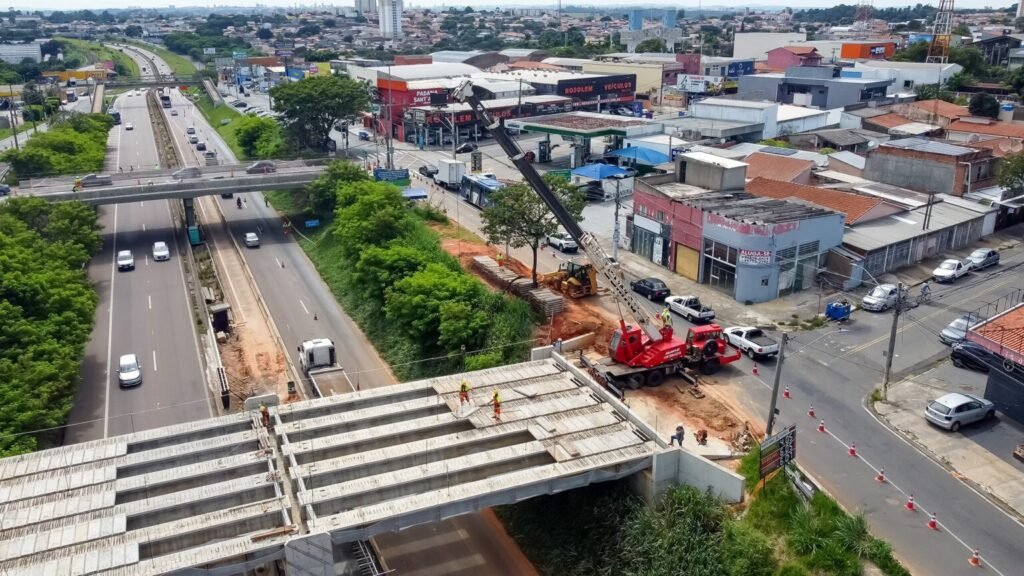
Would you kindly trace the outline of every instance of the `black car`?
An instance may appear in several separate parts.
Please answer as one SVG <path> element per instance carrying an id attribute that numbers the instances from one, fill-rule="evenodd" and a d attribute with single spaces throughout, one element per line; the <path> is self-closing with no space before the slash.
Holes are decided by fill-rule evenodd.
<path id="1" fill-rule="evenodd" d="M 576 187 L 585 197 L 589 201 L 603 201 L 605 198 L 605 192 L 600 182 L 591 181 L 581 184 Z"/>
<path id="2" fill-rule="evenodd" d="M 234 102 L 232 105 L 237 108 L 244 108 L 248 107 L 248 104 L 244 101 L 239 100 L 239 101 Z"/>
<path id="3" fill-rule="evenodd" d="M 10 193 L 11 189 L 9 185 L 4 184 L 0 184 L 0 196 L 6 196 Z"/>
<path id="4" fill-rule="evenodd" d="M 469 141 L 458 146 L 455 151 L 457 153 L 466 153 L 471 152 L 477 150 L 477 146 Z"/>
<path id="5" fill-rule="evenodd" d="M 630 286 L 633 291 L 650 300 L 662 300 L 671 294 L 669 289 L 663 281 L 655 278 L 644 278 L 630 283 Z"/>
<path id="6" fill-rule="evenodd" d="M 432 179 L 439 171 L 437 167 L 430 165 L 423 165 L 418 168 L 418 172 L 425 177 Z"/>
<path id="7" fill-rule="evenodd" d="M 969 341 L 965 341 L 954 344 L 950 356 L 953 366 L 988 373 L 992 362 L 998 361 L 989 350 L 976 343 Z"/>
<path id="8" fill-rule="evenodd" d="M 207 148 L 205 143 L 203 142 L 198 142 L 196 145 L 196 150 L 199 151 L 205 151 Z"/>

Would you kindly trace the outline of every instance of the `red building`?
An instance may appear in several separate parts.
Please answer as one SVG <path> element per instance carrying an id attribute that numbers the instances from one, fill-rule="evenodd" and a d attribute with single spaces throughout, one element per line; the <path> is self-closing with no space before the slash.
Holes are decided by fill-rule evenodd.
<path id="1" fill-rule="evenodd" d="M 784 70 L 789 67 L 794 66 L 817 66 L 821 64 L 822 56 L 818 53 L 816 48 L 812 46 L 791 45 L 772 49 L 767 52 L 767 67 L 776 70 Z"/>

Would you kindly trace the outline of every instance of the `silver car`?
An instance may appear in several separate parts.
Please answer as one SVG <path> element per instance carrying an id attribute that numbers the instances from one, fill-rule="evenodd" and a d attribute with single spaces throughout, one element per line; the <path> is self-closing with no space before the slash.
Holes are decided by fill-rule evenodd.
<path id="1" fill-rule="evenodd" d="M 119 360 L 118 376 L 119 386 L 124 387 L 139 385 L 142 383 L 142 369 L 141 364 L 135 354 L 127 354 L 121 356 Z"/>
<path id="2" fill-rule="evenodd" d="M 117 253 L 117 258 L 116 258 L 118 270 L 134 270 L 135 266 L 134 256 L 130 250 L 122 250 Z"/>
<path id="3" fill-rule="evenodd" d="M 993 266 L 998 265 L 1000 261 L 1000 255 L 995 249 L 984 248 L 973 251 L 967 258 L 972 262 L 974 270 L 981 270 Z"/>
<path id="4" fill-rule="evenodd" d="M 979 421 L 988 420 L 995 417 L 995 408 L 993 403 L 986 399 L 963 393 L 949 393 L 927 404 L 925 411 L 925 419 L 938 426 L 954 432 L 958 431 L 962 425 L 970 424 Z"/>
<path id="5" fill-rule="evenodd" d="M 873 311 L 884 311 L 893 307 L 898 300 L 899 292 L 897 286 L 890 284 L 881 284 L 872 289 L 862 300 L 861 307 L 866 310 Z"/>
<path id="6" fill-rule="evenodd" d="M 251 248 L 255 247 L 259 247 L 260 243 L 259 238 L 256 233 L 249 232 L 245 233 L 244 242 L 246 246 Z"/>
<path id="7" fill-rule="evenodd" d="M 166 243 L 162 241 L 158 241 L 153 244 L 153 255 L 154 261 L 166 261 L 170 259 L 170 254 L 169 249 Z"/>
<path id="8" fill-rule="evenodd" d="M 968 330 L 980 323 L 981 319 L 968 313 L 956 319 L 940 332 L 940 341 L 947 345 L 951 345 L 966 340 Z"/>

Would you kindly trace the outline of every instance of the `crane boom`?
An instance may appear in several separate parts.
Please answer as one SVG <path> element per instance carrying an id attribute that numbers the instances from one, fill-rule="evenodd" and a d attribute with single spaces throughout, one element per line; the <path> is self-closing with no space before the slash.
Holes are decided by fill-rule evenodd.
<path id="1" fill-rule="evenodd" d="M 469 105 L 480 122 L 486 127 L 527 182 L 546 204 L 561 225 L 583 250 L 595 268 L 602 274 L 618 301 L 624 305 L 632 318 L 644 331 L 652 341 L 660 341 L 665 337 L 655 321 L 618 275 L 613 264 L 593 234 L 584 231 L 561 203 L 541 176 L 527 159 L 525 155 L 505 132 L 499 121 L 492 121 L 486 111 L 480 98 L 474 93 L 472 81 L 465 81 L 457 88 L 455 94 L 456 99 Z"/>

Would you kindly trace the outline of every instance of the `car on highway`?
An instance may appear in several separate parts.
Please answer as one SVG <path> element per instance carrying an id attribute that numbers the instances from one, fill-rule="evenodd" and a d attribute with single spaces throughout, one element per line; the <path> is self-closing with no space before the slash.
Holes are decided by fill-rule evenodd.
<path id="1" fill-rule="evenodd" d="M 244 108 L 248 107 L 248 105 L 245 101 L 239 100 L 235 102 L 231 105 L 237 108 Z"/>
<path id="2" fill-rule="evenodd" d="M 861 307 L 866 310 L 882 312 L 891 308 L 895 305 L 899 297 L 898 288 L 892 284 L 881 284 L 872 289 L 868 294 L 864 296 L 861 303 Z"/>
<path id="3" fill-rule="evenodd" d="M 193 127 L 188 127 L 186 130 L 186 134 L 188 135 L 192 135 L 196 134 L 196 129 Z"/>
<path id="4" fill-rule="evenodd" d="M 193 135 L 189 137 L 189 143 L 192 144 L 197 144 L 199 141 L 197 136 Z"/>
<path id="5" fill-rule="evenodd" d="M 670 290 L 664 282 L 656 278 L 650 277 L 632 281 L 629 287 L 635 292 L 643 296 L 652 301 L 661 300 L 671 295 Z"/>
<path id="6" fill-rule="evenodd" d="M 554 233 L 554 234 L 547 236 L 545 241 L 547 245 L 555 248 L 564 253 L 574 253 L 578 251 L 578 245 L 571 237 L 564 233 Z"/>
<path id="7" fill-rule="evenodd" d="M 166 261 L 170 259 L 170 253 L 168 245 L 162 241 L 158 241 L 153 244 L 152 250 L 154 261 Z"/>
<path id="8" fill-rule="evenodd" d="M 10 186 L 6 184 L 0 184 L 0 197 L 9 195 L 11 190 Z"/>
<path id="9" fill-rule="evenodd" d="M 458 146 L 455 150 L 456 153 L 468 153 L 477 150 L 477 146 L 472 143 L 467 142 Z M 445 142 L 447 144 L 451 142 Z"/>
<path id="10" fill-rule="evenodd" d="M 427 178 L 432 180 L 434 176 L 440 172 L 436 166 L 426 164 L 419 167 L 417 171 L 422 175 Z"/>
<path id="11" fill-rule="evenodd" d="M 256 233 L 250 232 L 245 234 L 244 241 L 246 246 L 252 248 L 259 247 L 260 243 L 259 238 Z"/>
<path id="12" fill-rule="evenodd" d="M 179 169 L 172 174 L 172 178 L 179 180 L 185 179 L 200 178 L 202 175 L 201 171 L 198 167 L 192 166 Z"/>
<path id="13" fill-rule="evenodd" d="M 78 179 L 82 187 L 102 186 L 111 185 L 113 181 L 111 175 L 99 174 L 89 174 L 79 179 Z"/>
<path id="14" fill-rule="evenodd" d="M 934 280 L 939 283 L 948 282 L 954 282 L 969 272 L 973 264 L 970 259 L 959 260 L 957 259 L 946 259 L 932 273 Z"/>
<path id="15" fill-rule="evenodd" d="M 127 131 L 133 130 L 134 128 L 133 124 L 129 122 L 124 124 L 124 129 Z"/>
<path id="16" fill-rule="evenodd" d="M 927 404 L 925 411 L 925 417 L 928 422 L 951 431 L 956 432 L 964 425 L 995 418 L 995 408 L 993 403 L 989 400 L 965 393 L 949 393 Z"/>
<path id="17" fill-rule="evenodd" d="M 118 252 L 116 259 L 118 270 L 133 270 L 135 266 L 134 256 L 130 250 L 123 250 Z"/>
<path id="18" fill-rule="evenodd" d="M 177 109 L 172 109 L 171 112 L 171 116 L 178 116 L 178 112 Z"/>
<path id="19" fill-rule="evenodd" d="M 972 270 L 981 270 L 993 266 L 998 265 L 1000 261 L 1000 255 L 995 249 L 984 248 L 973 251 L 967 258 L 972 262 Z"/>
<path id="20" fill-rule="evenodd" d="M 137 386 L 142 384 L 142 367 L 136 354 L 127 354 L 120 356 L 118 366 L 118 380 L 121 387 Z"/>
<path id="21" fill-rule="evenodd" d="M 276 172 L 276 166 L 273 161 L 267 160 L 260 160 L 249 165 L 246 169 L 246 174 L 259 174 Z"/>
<path id="22" fill-rule="evenodd" d="M 971 314 L 966 314 L 956 319 L 940 332 L 939 338 L 944 344 L 951 345 L 966 340 L 967 331 L 977 325 L 981 320 L 980 318 Z"/>
<path id="23" fill-rule="evenodd" d="M 207 148 L 206 143 L 201 141 L 196 143 L 196 150 L 199 151 L 205 151 Z"/>
<path id="24" fill-rule="evenodd" d="M 953 344 L 952 351 L 950 355 L 951 361 L 955 367 L 988 373 L 992 362 L 1001 362 L 1001 359 L 995 358 L 991 352 L 977 343 L 965 340 L 965 341 Z"/>

